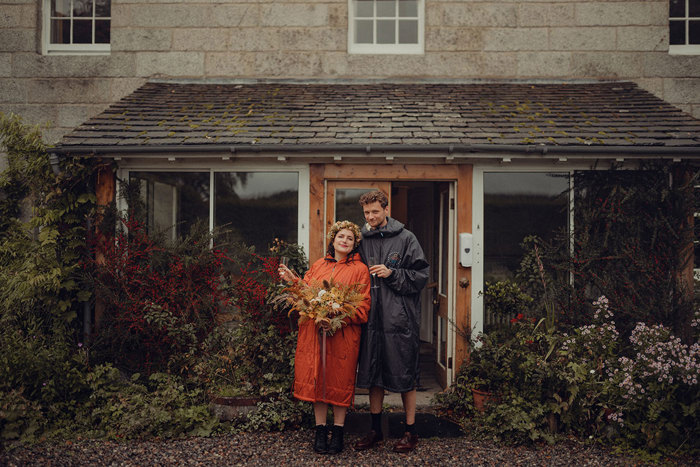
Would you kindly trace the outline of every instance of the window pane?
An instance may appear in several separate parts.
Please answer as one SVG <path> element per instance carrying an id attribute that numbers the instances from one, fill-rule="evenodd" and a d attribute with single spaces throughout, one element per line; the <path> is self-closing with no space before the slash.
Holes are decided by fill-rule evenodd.
<path id="1" fill-rule="evenodd" d="M 373 44 L 373 20 L 358 20 L 354 23 L 356 24 L 355 33 L 355 43 L 360 44 Z"/>
<path id="2" fill-rule="evenodd" d="M 51 20 L 51 44 L 70 44 L 70 20 Z"/>
<path id="3" fill-rule="evenodd" d="M 111 14 L 111 0 L 96 0 L 95 7 L 95 17 L 109 17 Z"/>
<path id="4" fill-rule="evenodd" d="M 70 17 L 70 0 L 51 0 L 51 17 Z"/>
<path id="5" fill-rule="evenodd" d="M 399 44 L 418 44 L 418 20 L 399 20 Z"/>
<path id="6" fill-rule="evenodd" d="M 349 220 L 361 227 L 365 224 L 365 221 L 361 206 L 359 204 L 359 197 L 367 191 L 367 189 L 354 189 L 348 188 L 346 189 L 337 189 L 335 193 L 335 221 L 342 220 Z"/>
<path id="7" fill-rule="evenodd" d="M 201 222 L 208 226 L 209 222 L 209 173 L 145 172 L 130 172 L 130 181 L 139 183 L 141 190 L 141 197 L 146 206 L 147 216 L 147 227 L 149 233 L 158 233 L 165 232 L 169 238 L 180 237 L 187 235 L 196 223 Z"/>
<path id="8" fill-rule="evenodd" d="M 73 20 L 73 43 L 78 44 L 92 44 L 92 20 Z"/>
<path id="9" fill-rule="evenodd" d="M 528 173 L 494 173 L 484 173 L 484 251 L 485 255 L 484 274 L 485 281 L 494 281 L 512 278 L 517 271 L 524 252 L 520 245 L 527 235 L 537 235 L 546 240 L 551 238 L 556 231 L 568 225 L 568 196 L 565 192 L 568 188 L 568 174 Z"/>
<path id="10" fill-rule="evenodd" d="M 373 8 L 374 10 L 374 0 L 357 0 L 355 4 L 356 4 L 356 17 L 373 17 L 374 13 Z"/>
<path id="11" fill-rule="evenodd" d="M 685 21 L 670 21 L 670 37 L 669 39 L 670 45 L 683 45 L 686 43 L 685 38 Z"/>
<path id="12" fill-rule="evenodd" d="M 377 6 L 377 17 L 396 17 L 396 0 L 377 0 L 376 4 Z"/>
<path id="13" fill-rule="evenodd" d="M 95 23 L 95 43 L 102 44 L 109 44 L 111 31 L 110 30 L 110 20 L 96 20 Z"/>
<path id="14" fill-rule="evenodd" d="M 700 0 L 689 0 L 689 17 L 700 17 Z"/>
<path id="15" fill-rule="evenodd" d="M 93 0 L 73 0 L 73 17 L 92 17 L 93 13 Z"/>
<path id="16" fill-rule="evenodd" d="M 377 44 L 394 44 L 396 41 L 396 22 L 393 20 L 377 20 Z"/>
<path id="17" fill-rule="evenodd" d="M 257 253 L 265 254 L 275 238 L 290 242 L 297 243 L 298 205 L 298 174 L 294 172 L 231 172 L 229 173 L 215 173 L 215 225 L 229 230 L 229 241 L 242 242 L 249 246 L 254 246 Z"/>
<path id="18" fill-rule="evenodd" d="M 417 0 L 399 0 L 399 17 L 418 17 L 418 4 Z"/>
<path id="19" fill-rule="evenodd" d="M 700 21 L 689 21 L 689 37 L 688 44 L 700 44 Z"/>
<path id="20" fill-rule="evenodd" d="M 685 17 L 685 4 L 686 0 L 670 0 L 669 5 L 669 17 Z"/>

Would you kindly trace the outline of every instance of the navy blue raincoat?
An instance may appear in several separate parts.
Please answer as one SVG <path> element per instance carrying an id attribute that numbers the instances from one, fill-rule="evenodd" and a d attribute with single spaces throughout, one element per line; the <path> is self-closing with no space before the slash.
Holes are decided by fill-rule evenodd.
<path id="1" fill-rule="evenodd" d="M 360 253 L 365 263 L 369 257 L 377 258 L 393 271 L 389 278 L 377 278 L 380 287 L 371 290 L 372 304 L 368 322 L 363 325 L 356 386 L 364 388 L 377 386 L 393 392 L 406 392 L 418 387 L 420 336 L 420 293 L 429 279 L 429 267 L 421 247 L 414 234 L 406 229 L 401 222 L 389 217 L 386 227 L 374 230 L 368 229 L 368 225 L 363 226 Z"/>

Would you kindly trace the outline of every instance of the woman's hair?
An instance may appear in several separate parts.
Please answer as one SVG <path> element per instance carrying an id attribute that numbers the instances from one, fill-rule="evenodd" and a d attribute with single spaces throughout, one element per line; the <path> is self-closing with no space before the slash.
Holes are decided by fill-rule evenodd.
<path id="1" fill-rule="evenodd" d="M 327 237 L 329 241 L 327 252 L 328 255 L 335 256 L 335 250 L 333 245 L 335 237 L 339 231 L 346 229 L 351 231 L 354 236 L 354 245 L 352 250 L 348 256 L 349 257 L 357 251 L 361 238 L 360 228 L 354 223 L 347 220 L 335 222 L 331 227 L 328 233 Z"/>
<path id="2" fill-rule="evenodd" d="M 387 208 L 389 201 L 387 195 L 381 191 L 372 191 L 363 194 L 359 199 L 359 204 L 362 206 L 376 202 L 379 202 L 382 208 Z"/>

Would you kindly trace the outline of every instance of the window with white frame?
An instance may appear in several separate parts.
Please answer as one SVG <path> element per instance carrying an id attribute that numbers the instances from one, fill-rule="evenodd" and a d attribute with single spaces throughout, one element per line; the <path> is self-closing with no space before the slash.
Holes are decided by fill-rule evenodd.
<path id="1" fill-rule="evenodd" d="M 423 53 L 424 47 L 423 35 L 424 29 L 424 0 L 349 0 L 349 52 L 363 54 L 418 54 Z"/>
<path id="2" fill-rule="evenodd" d="M 145 209 L 145 219 L 148 233 L 163 235 L 173 240 L 189 235 L 193 226 L 202 223 L 210 227 L 220 229 L 222 237 L 226 242 L 241 243 L 255 248 L 256 252 L 264 254 L 276 238 L 291 243 L 298 243 L 300 172 L 244 171 L 229 171 L 197 172 L 129 171 L 129 182 L 138 184 L 139 193 Z"/>
<path id="3" fill-rule="evenodd" d="M 670 0 L 669 5 L 669 52 L 681 54 L 700 54 L 700 0 Z"/>
<path id="4" fill-rule="evenodd" d="M 104 54 L 110 52 L 111 22 L 111 0 L 43 0 L 43 53 L 48 54 Z"/>

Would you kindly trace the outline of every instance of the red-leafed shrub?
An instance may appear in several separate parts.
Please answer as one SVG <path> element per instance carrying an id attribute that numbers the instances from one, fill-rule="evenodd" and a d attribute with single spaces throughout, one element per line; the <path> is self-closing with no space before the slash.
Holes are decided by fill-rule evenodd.
<path id="1" fill-rule="evenodd" d="M 104 315 L 97 334 L 97 347 L 106 359 L 128 369 L 152 371 L 165 369 L 173 359 L 195 350 L 214 326 L 217 314 L 226 310 L 232 300 L 225 291 L 226 276 L 224 264 L 229 260 L 222 251 L 209 249 L 206 236 L 197 240 L 190 237 L 178 243 L 165 246 L 159 245 L 147 234 L 144 227 L 135 220 L 123 220 L 124 229 L 119 229 L 115 236 L 102 237 L 95 246 L 95 259 L 88 261 L 87 266 L 92 268 L 98 303 L 104 306 Z"/>

